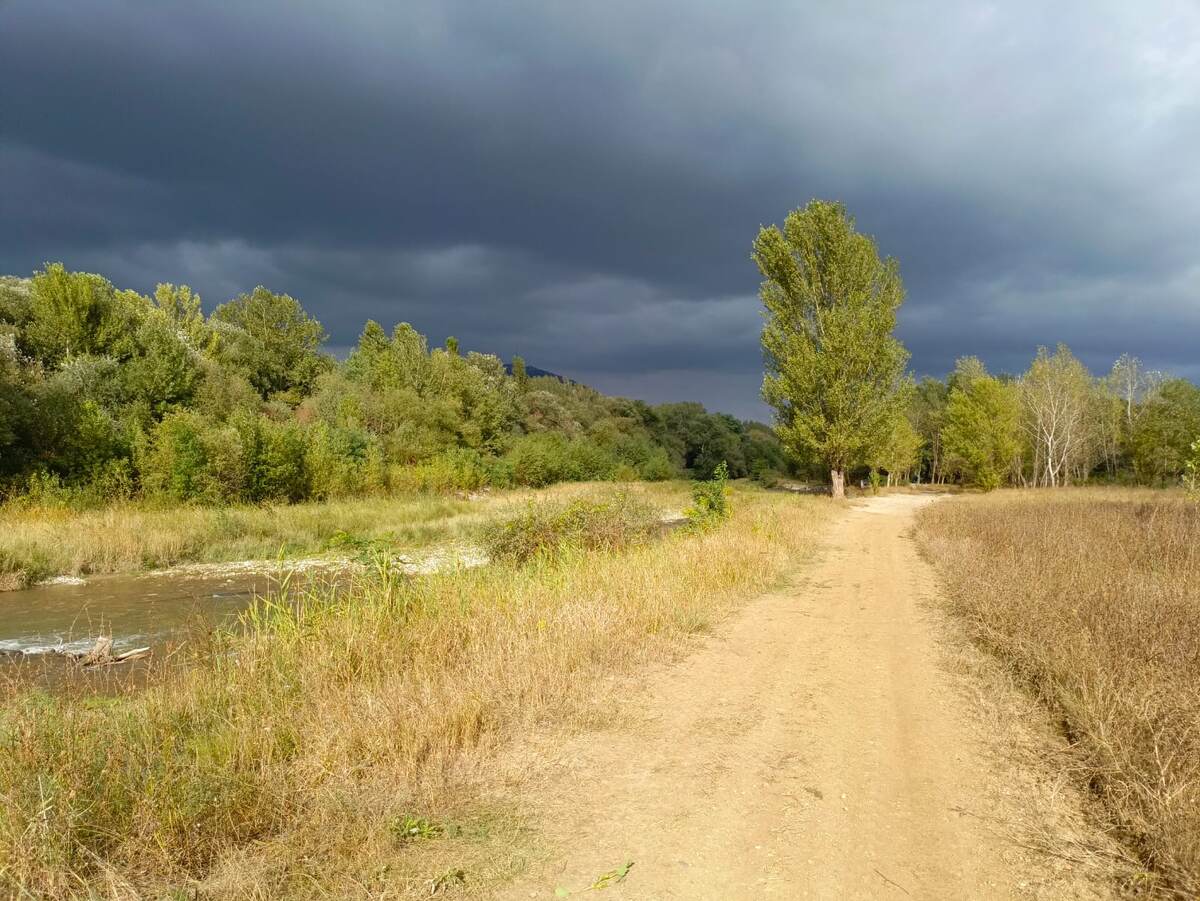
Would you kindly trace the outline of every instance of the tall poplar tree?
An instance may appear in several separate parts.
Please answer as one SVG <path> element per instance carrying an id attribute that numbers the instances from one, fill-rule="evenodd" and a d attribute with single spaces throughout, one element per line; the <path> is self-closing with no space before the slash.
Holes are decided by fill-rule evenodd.
<path id="1" fill-rule="evenodd" d="M 776 409 L 777 433 L 788 450 L 797 456 L 822 459 L 830 471 L 833 497 L 844 497 L 845 469 L 865 460 L 888 439 L 902 392 L 907 352 L 893 334 L 897 310 L 905 296 L 896 261 L 880 259 L 874 240 L 858 231 L 842 203 L 813 200 L 803 209 L 789 212 L 782 230 L 774 226 L 760 229 L 751 254 L 764 278 L 760 292 L 766 319 L 762 339 L 766 368 L 762 397 Z"/>

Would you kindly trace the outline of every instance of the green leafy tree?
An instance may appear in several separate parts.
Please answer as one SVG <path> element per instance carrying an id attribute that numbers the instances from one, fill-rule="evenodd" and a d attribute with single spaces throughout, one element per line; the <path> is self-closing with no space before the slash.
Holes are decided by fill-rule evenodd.
<path id="1" fill-rule="evenodd" d="M 8 475 L 17 472 L 28 464 L 31 450 L 31 428 L 36 420 L 35 399 L 32 390 L 35 377 L 23 363 L 12 335 L 0 334 L 0 475 Z"/>
<path id="2" fill-rule="evenodd" d="M 1052 355 L 1045 347 L 1039 347 L 1035 359 L 1020 381 L 1025 431 L 1033 452 L 1033 479 L 1035 484 L 1052 487 L 1069 484 L 1073 476 L 1079 480 L 1085 479 L 1099 456 L 1099 443 L 1096 433 L 1094 381 L 1087 369 L 1064 344 L 1059 344 Z"/>
<path id="3" fill-rule="evenodd" d="M 728 474 L 736 479 L 749 474 L 744 455 L 741 423 L 733 417 L 708 413 L 701 404 L 692 402 L 661 405 L 660 410 L 666 441 L 677 452 L 680 465 L 696 479 L 709 479 L 720 464 L 726 463 Z"/>
<path id="4" fill-rule="evenodd" d="M 192 400 L 203 373 L 201 357 L 180 335 L 174 324 L 163 314 L 155 310 L 143 319 L 135 336 L 137 352 L 123 367 L 122 374 L 130 401 L 141 406 L 149 416 L 158 419 L 171 407 L 187 404 Z"/>
<path id="5" fill-rule="evenodd" d="M 1136 418 L 1131 438 L 1132 453 L 1138 473 L 1145 479 L 1160 485 L 1177 484 L 1185 471 L 1185 462 L 1189 457 L 1192 442 L 1200 435 L 1200 388 L 1183 379 L 1174 379 L 1163 382 L 1145 403 Z"/>
<path id="6" fill-rule="evenodd" d="M 332 367 L 332 361 L 319 350 L 326 337 L 323 325 L 307 314 L 297 300 L 286 294 L 275 294 L 261 286 L 215 309 L 213 315 L 220 356 L 243 373 L 264 399 L 279 396 L 291 403 L 298 403 L 311 392 L 317 378 Z"/>
<path id="7" fill-rule="evenodd" d="M 529 381 L 525 360 L 520 356 L 514 356 L 512 360 L 512 375 L 517 387 L 518 391 L 523 394 L 528 391 Z"/>
<path id="8" fill-rule="evenodd" d="M 999 487 L 1020 449 L 1021 406 L 1017 388 L 987 374 L 976 358 L 966 358 L 959 361 L 946 404 L 942 437 L 947 466 L 956 471 L 968 482 L 988 490 Z"/>
<path id="9" fill-rule="evenodd" d="M 880 471 L 886 472 L 886 482 L 889 487 L 901 478 L 907 478 L 912 471 L 920 463 L 923 439 L 912 424 L 906 411 L 902 409 L 896 412 L 885 442 L 879 446 L 871 462 L 873 472 Z"/>
<path id="10" fill-rule="evenodd" d="M 355 349 L 347 360 L 346 371 L 351 378 L 379 391 L 405 389 L 422 395 L 431 387 L 432 371 L 427 339 L 405 321 L 395 326 L 390 337 L 379 324 L 372 320 L 366 324 Z"/>
<path id="11" fill-rule="evenodd" d="M 182 502 L 212 498 L 214 484 L 210 468 L 210 449 L 205 435 L 210 426 L 204 418 L 190 411 L 172 412 L 159 423 L 138 455 L 138 462 L 144 487 L 151 494 Z"/>
<path id="12" fill-rule="evenodd" d="M 121 394 L 120 363 L 108 357 L 79 356 L 65 360 L 61 369 L 50 373 L 33 385 L 32 396 L 36 417 L 30 427 L 30 443 L 31 461 L 39 468 L 51 470 L 69 483 L 80 484 L 109 459 L 128 454 L 128 432 L 117 416 Z"/>
<path id="13" fill-rule="evenodd" d="M 775 408 L 778 433 L 785 446 L 798 457 L 821 459 L 830 473 L 833 496 L 843 497 L 846 468 L 866 460 L 886 440 L 900 402 L 907 352 L 893 334 L 898 309 L 905 295 L 895 260 L 881 260 L 873 239 L 857 232 L 843 204 L 816 200 L 788 215 L 783 227 L 762 228 L 754 244 L 753 257 L 765 279 L 759 292 L 767 314 L 762 340 L 766 366 L 762 397 Z"/>
<path id="14" fill-rule="evenodd" d="M 916 384 L 910 404 L 910 413 L 913 424 L 921 439 L 921 469 L 930 483 L 944 481 L 944 452 L 942 440 L 942 432 L 949 389 L 945 382 L 927 376 Z"/>
<path id="15" fill-rule="evenodd" d="M 309 483 L 305 462 L 306 446 L 302 431 L 294 422 L 278 423 L 263 416 L 240 414 L 231 419 L 231 425 L 237 434 L 240 447 L 240 462 L 243 479 L 242 489 L 245 499 L 254 502 L 269 501 L 297 501 L 307 496 Z"/>
<path id="16" fill-rule="evenodd" d="M 742 424 L 742 453 L 748 474 L 763 483 L 770 483 L 789 471 L 789 463 L 786 452 L 774 431 L 767 425 L 759 422 L 747 421 Z"/>
<path id="17" fill-rule="evenodd" d="M 156 288 L 153 298 L 154 306 L 159 310 L 179 333 L 189 339 L 197 349 L 204 348 L 211 337 L 203 315 L 200 295 L 196 293 L 187 285 L 178 286 L 168 283 L 159 283 Z"/>
<path id="18" fill-rule="evenodd" d="M 120 359 L 129 357 L 135 350 L 132 334 L 140 317 L 149 307 L 148 302 L 133 292 L 118 292 L 107 279 L 95 274 L 67 271 L 60 262 L 48 265 L 32 279 L 29 309 L 22 342 L 27 352 L 49 366 L 56 366 L 69 357 L 83 355 L 105 355 Z"/>

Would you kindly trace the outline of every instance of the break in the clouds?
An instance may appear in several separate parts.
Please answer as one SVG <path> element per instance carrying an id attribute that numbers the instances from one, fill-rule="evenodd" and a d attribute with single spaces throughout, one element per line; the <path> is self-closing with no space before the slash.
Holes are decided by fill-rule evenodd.
<path id="1" fill-rule="evenodd" d="M 840 198 L 901 266 L 909 294 L 899 326 L 918 372 L 943 373 L 963 354 L 977 353 L 996 370 L 1022 370 L 1036 345 L 1066 341 L 1097 370 L 1126 350 L 1161 368 L 1200 377 L 1195 345 L 1200 326 L 1200 11 L 1194 3 L 916 3 L 476 2 L 204 3 L 9 0 L 0 3 L 0 270 L 21 274 L 57 258 L 144 291 L 159 281 L 190 282 L 211 306 L 260 283 L 296 295 L 327 325 L 334 347 L 352 344 L 364 320 L 409 321 L 436 339 L 455 333 L 466 347 L 513 355 L 609 389 L 654 400 L 695 399 L 744 415 L 760 415 L 757 283 L 748 248 L 757 229 L 813 197 Z"/>

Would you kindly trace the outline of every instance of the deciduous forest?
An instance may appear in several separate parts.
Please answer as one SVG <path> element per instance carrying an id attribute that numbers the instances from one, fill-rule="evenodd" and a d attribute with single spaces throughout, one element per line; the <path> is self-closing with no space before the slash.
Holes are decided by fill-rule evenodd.
<path id="1" fill-rule="evenodd" d="M 528 375 L 520 356 L 507 366 L 493 354 L 459 351 L 453 338 L 437 348 L 406 322 L 389 331 L 370 321 L 344 362 L 322 351 L 326 331 L 294 298 L 259 287 L 204 314 L 199 297 L 187 287 L 160 283 L 152 298 L 115 287 L 105 278 L 51 264 L 30 279 L 0 279 L 0 482 L 7 497 L 57 498 L 88 506 L 131 497 L 216 504 L 344 497 L 392 489 L 471 490 L 483 487 L 544 486 L 560 481 L 707 478 L 723 460 L 734 478 L 750 476 L 769 483 L 785 475 L 824 478 L 819 461 L 787 454 L 771 428 L 685 402 L 659 405 L 608 396 L 564 378 Z M 963 357 L 948 378 L 904 379 L 890 419 L 844 463 L 852 479 L 957 483 L 984 487 L 1076 484 L 1097 481 L 1163 486 L 1195 481 L 1200 431 L 1200 387 L 1145 368 L 1134 356 L 1123 355 L 1106 374 L 1094 375 L 1063 345 L 1039 349 L 1027 372 L 990 374 L 976 357 Z"/>
<path id="2" fill-rule="evenodd" d="M 369 321 L 346 361 L 323 352 L 326 331 L 294 298 L 259 287 L 204 314 L 199 297 L 186 286 L 159 284 L 152 298 L 115 287 L 104 277 L 49 265 L 29 279 L 0 279 L 0 477 L 7 495 L 88 505 L 129 498 L 215 504 L 333 498 L 389 490 L 471 490 L 483 487 L 544 486 L 560 481 L 707 478 L 725 461 L 732 477 L 770 478 L 788 468 L 781 447 L 768 426 L 708 412 L 699 403 L 651 404 L 611 397 L 562 377 L 530 377 L 520 356 L 507 367 L 496 355 L 460 351 L 452 337 L 438 348 L 405 322 L 390 330 Z"/>

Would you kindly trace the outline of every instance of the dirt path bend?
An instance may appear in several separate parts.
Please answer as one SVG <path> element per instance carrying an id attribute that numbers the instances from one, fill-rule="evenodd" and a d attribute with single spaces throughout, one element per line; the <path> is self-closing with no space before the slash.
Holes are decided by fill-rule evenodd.
<path id="1" fill-rule="evenodd" d="M 609 871 L 633 860 L 627 878 L 599 895 L 611 899 L 876 898 L 942 898 L 1097 897 L 1095 886 L 1076 882 L 1069 868 L 1011 842 L 996 823 L 1032 815 L 1000 767 L 966 695 L 943 665 L 938 620 L 926 602 L 936 586 L 909 533 L 915 511 L 930 497 L 894 495 L 854 503 L 833 525 L 819 558 L 805 566 L 789 588 L 754 601 L 684 662 L 655 672 L 646 689 L 614 702 L 629 708 L 622 726 L 575 738 L 546 752 L 557 769 L 544 780 L 534 814 L 556 851 L 501 896 L 508 899 L 574 896 Z"/>

